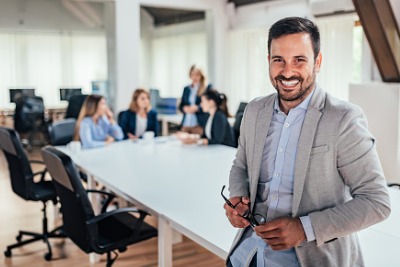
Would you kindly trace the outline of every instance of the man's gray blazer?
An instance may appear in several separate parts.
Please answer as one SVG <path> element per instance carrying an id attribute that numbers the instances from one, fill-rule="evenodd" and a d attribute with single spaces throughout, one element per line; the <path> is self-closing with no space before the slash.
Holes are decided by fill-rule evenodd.
<path id="1" fill-rule="evenodd" d="M 301 266 L 348 267 L 364 265 L 356 232 L 385 219 L 390 213 L 390 201 L 382 168 L 376 151 L 374 138 L 368 130 L 366 118 L 359 107 L 332 97 L 317 86 L 309 104 L 299 139 L 295 165 L 292 217 L 309 215 L 316 237 L 316 241 L 306 242 L 295 248 Z M 256 99 L 249 103 L 243 117 L 237 153 L 230 174 L 230 197 L 249 196 L 253 207 L 256 195 L 263 150 L 273 112 L 274 101 L 277 94 Z M 241 228 L 235 239 L 231 251 L 236 247 L 243 233 Z"/>

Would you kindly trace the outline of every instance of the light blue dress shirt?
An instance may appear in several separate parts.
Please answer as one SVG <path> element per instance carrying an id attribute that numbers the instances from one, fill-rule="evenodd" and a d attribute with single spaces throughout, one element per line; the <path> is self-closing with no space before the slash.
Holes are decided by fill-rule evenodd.
<path id="1" fill-rule="evenodd" d="M 263 215 L 267 221 L 284 216 L 291 216 L 293 196 L 293 192 L 295 161 L 298 142 L 309 102 L 313 94 L 313 91 L 304 101 L 294 108 L 289 111 L 288 116 L 280 110 L 278 97 L 275 98 L 274 111 L 267 135 L 262 158 L 261 168 L 255 204 L 254 213 Z M 298 267 L 299 265 L 297 257 L 294 248 L 288 250 L 278 251 L 273 250 L 249 227 L 243 236 L 240 243 L 233 253 L 230 259 L 234 267 L 245 266 L 250 262 L 253 256 L 257 253 L 257 267 L 273 267 L 277 266 L 294 267 Z M 308 241 L 314 241 L 315 237 L 309 216 L 300 217 Z"/>
<path id="2" fill-rule="evenodd" d="M 185 116 L 183 123 L 183 126 L 186 127 L 193 127 L 198 125 L 198 122 L 197 117 L 195 113 L 186 113 Z M 199 86 L 197 85 L 195 86 L 190 86 L 190 92 L 189 101 L 191 105 L 195 105 L 196 104 L 196 100 L 198 88 Z"/>
<path id="3" fill-rule="evenodd" d="M 97 125 L 91 117 L 85 117 L 81 122 L 79 130 L 79 134 L 81 143 L 83 148 L 90 148 L 101 147 L 105 145 L 105 140 L 107 136 L 112 136 L 116 140 L 122 140 L 124 136 L 121 127 L 117 124 L 111 124 L 105 115 L 98 119 Z"/>

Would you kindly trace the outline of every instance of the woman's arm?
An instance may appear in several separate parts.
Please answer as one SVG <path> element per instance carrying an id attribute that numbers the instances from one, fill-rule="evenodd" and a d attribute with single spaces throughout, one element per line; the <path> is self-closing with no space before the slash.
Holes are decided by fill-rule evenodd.
<path id="1" fill-rule="evenodd" d="M 82 120 L 79 131 L 80 140 L 83 148 L 89 148 L 102 147 L 105 145 L 105 141 L 99 141 L 95 140 L 92 134 L 91 127 L 92 127 L 89 121 L 87 120 Z"/>
<path id="2" fill-rule="evenodd" d="M 223 141 L 225 137 L 226 131 L 226 121 L 227 121 L 226 117 L 222 112 L 218 111 L 217 111 L 214 116 L 212 123 L 211 135 L 211 139 L 208 139 L 208 144 L 222 144 Z"/>

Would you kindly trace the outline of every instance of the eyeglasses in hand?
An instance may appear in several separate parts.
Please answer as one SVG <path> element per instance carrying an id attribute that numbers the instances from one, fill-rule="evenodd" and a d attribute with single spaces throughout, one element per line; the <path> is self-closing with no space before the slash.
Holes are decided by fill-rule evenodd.
<path id="1" fill-rule="evenodd" d="M 226 186 L 224 184 L 221 191 L 221 195 L 225 201 L 228 206 L 229 206 L 237 212 L 239 216 L 247 220 L 250 224 L 253 227 L 257 226 L 266 222 L 266 220 L 262 215 L 258 214 L 253 214 L 251 213 L 249 204 L 247 204 L 241 201 L 233 205 L 228 198 L 224 196 L 223 192 Z"/>

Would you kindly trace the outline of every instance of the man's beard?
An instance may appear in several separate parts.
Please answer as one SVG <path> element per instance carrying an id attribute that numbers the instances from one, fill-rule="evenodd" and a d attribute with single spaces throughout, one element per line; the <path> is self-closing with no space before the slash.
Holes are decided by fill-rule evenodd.
<path id="1" fill-rule="evenodd" d="M 280 99 L 286 101 L 300 101 L 304 99 L 306 94 L 311 90 L 312 90 L 315 84 L 316 73 L 313 69 L 313 74 L 307 78 L 306 83 L 305 85 L 304 82 L 305 82 L 303 78 L 299 76 L 292 76 L 288 78 L 284 77 L 283 75 L 279 75 L 274 78 L 273 81 L 274 81 L 273 85 L 277 92 Z M 293 95 L 288 95 L 285 93 L 285 89 L 281 88 L 281 81 L 291 81 L 293 80 L 299 80 L 298 84 L 300 85 L 300 89 L 294 89 L 298 92 Z"/>

